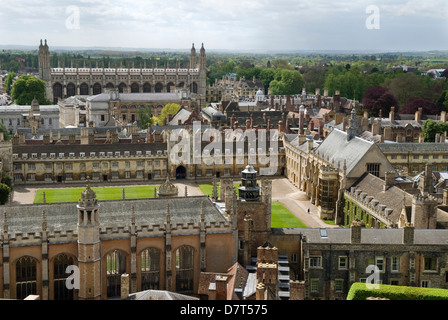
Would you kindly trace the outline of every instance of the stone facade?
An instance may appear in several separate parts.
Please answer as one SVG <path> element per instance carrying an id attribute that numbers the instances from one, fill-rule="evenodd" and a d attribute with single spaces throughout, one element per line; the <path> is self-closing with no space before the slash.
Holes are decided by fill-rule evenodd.
<path id="1" fill-rule="evenodd" d="M 184 69 L 177 66 L 174 68 L 153 66 L 152 68 L 111 68 L 104 66 L 102 68 L 94 68 L 66 67 L 52 68 L 50 64 L 50 53 L 46 39 L 44 43 L 41 41 L 38 52 L 39 56 L 39 77 L 46 82 L 46 95 L 47 99 L 57 104 L 58 99 L 78 95 L 97 95 L 104 92 L 106 89 L 117 89 L 121 92 L 125 93 L 162 92 L 173 92 L 175 88 L 190 90 L 192 96 L 197 97 L 200 107 L 205 107 L 206 89 L 206 57 L 203 45 L 200 50 L 199 57 L 197 61 L 196 51 L 193 44 L 190 56 L 190 65 Z"/>

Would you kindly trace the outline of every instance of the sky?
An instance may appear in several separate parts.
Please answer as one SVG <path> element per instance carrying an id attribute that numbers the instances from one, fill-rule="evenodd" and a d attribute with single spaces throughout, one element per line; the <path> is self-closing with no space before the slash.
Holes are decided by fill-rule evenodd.
<path id="1" fill-rule="evenodd" d="M 362 0 L 358 1 L 312 0 L 173 0 L 164 1 L 144 0 L 0 0 L 0 48 L 6 45 L 39 45 L 40 39 L 47 39 L 49 47 L 102 47 L 190 49 L 193 42 L 198 50 L 203 42 L 206 50 L 256 51 L 327 51 L 331 50 L 354 51 L 415 51 L 448 50 L 448 0 Z"/>

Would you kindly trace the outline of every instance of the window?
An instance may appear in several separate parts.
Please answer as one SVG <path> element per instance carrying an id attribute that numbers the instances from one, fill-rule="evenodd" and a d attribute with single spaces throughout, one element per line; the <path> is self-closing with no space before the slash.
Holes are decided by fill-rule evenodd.
<path id="1" fill-rule="evenodd" d="M 430 287 L 430 281 L 428 280 L 422 280 L 421 283 L 421 287 L 428 288 Z"/>
<path id="2" fill-rule="evenodd" d="M 309 267 L 312 268 L 320 268 L 321 266 L 321 256 L 311 256 L 309 259 Z"/>
<path id="3" fill-rule="evenodd" d="M 74 264 L 73 258 L 66 255 L 66 254 L 62 253 L 57 256 L 54 260 L 53 267 L 54 265 L 54 300 L 73 300 L 73 290 L 68 289 L 66 285 L 66 281 L 69 274 L 65 272 L 67 267 Z"/>
<path id="4" fill-rule="evenodd" d="M 183 245 L 178 249 L 177 248 L 175 256 L 176 274 L 175 276 L 176 280 L 176 292 L 193 291 L 194 263 L 194 251 L 193 247 L 187 245 Z"/>
<path id="5" fill-rule="evenodd" d="M 34 163 L 30 163 L 29 165 L 28 163 L 28 169 L 31 170 L 35 170 L 35 164 Z"/>
<path id="6" fill-rule="evenodd" d="M 436 271 L 437 269 L 437 258 L 433 257 L 425 257 L 424 260 L 424 271 Z"/>
<path id="7" fill-rule="evenodd" d="M 391 262 L 391 271 L 394 272 L 398 272 L 399 270 L 399 257 L 392 257 Z"/>
<path id="8" fill-rule="evenodd" d="M 368 163 L 367 166 L 367 172 L 378 177 L 379 177 L 380 169 L 380 164 L 378 163 Z"/>
<path id="9" fill-rule="evenodd" d="M 339 257 L 339 269 L 342 270 L 347 270 L 348 268 L 348 257 L 344 256 L 340 256 L 342 257 Z"/>
<path id="10" fill-rule="evenodd" d="M 121 297 L 121 274 L 126 273 L 126 260 L 125 255 L 118 250 L 115 250 L 107 254 L 106 259 L 107 290 L 107 297 Z"/>
<path id="11" fill-rule="evenodd" d="M 341 279 L 336 279 L 335 282 L 335 292 L 339 292 L 339 293 L 343 292 L 343 285 L 344 281 Z"/>
<path id="12" fill-rule="evenodd" d="M 319 280 L 317 279 L 311 279 L 310 282 L 310 291 L 313 293 L 317 293 L 318 291 Z"/>
<path id="13" fill-rule="evenodd" d="M 22 300 L 29 295 L 33 294 L 37 294 L 37 260 L 29 256 L 23 256 L 17 261 L 16 266 L 16 299 Z"/>
<path id="14" fill-rule="evenodd" d="M 99 163 L 93 163 L 92 165 L 93 169 L 98 169 L 99 167 Z"/>
<path id="15" fill-rule="evenodd" d="M 378 267 L 379 271 L 384 271 L 384 258 L 382 257 L 376 257 L 375 260 L 375 265 Z"/>
<path id="16" fill-rule="evenodd" d="M 140 255 L 140 262 L 141 280 L 142 290 L 159 289 L 160 269 L 160 250 L 155 248 L 149 248 L 142 251 Z"/>

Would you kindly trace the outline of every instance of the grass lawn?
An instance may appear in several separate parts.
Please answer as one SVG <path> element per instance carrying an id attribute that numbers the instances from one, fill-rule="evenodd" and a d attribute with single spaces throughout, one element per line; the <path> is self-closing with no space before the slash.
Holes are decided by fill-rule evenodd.
<path id="1" fill-rule="evenodd" d="M 274 201 L 271 205 L 271 228 L 307 228 L 307 226 L 296 217 L 278 201 Z M 213 184 L 199 184 L 198 186 L 202 192 L 206 195 L 212 196 L 213 188 Z M 234 184 L 235 188 L 239 188 L 237 187 L 241 184 L 239 182 Z M 219 185 L 218 183 L 217 189 L 218 197 L 220 193 Z"/>
<path id="2" fill-rule="evenodd" d="M 41 189 L 37 191 L 34 201 L 35 205 L 43 202 L 43 192 L 45 192 L 46 202 L 48 203 L 71 202 L 77 202 L 81 196 L 81 192 L 86 188 L 59 188 L 55 189 Z M 157 186 L 130 186 L 128 187 L 124 187 L 125 191 L 125 198 L 129 199 L 154 198 L 154 188 Z M 92 187 L 96 194 L 98 200 L 117 200 L 122 198 L 123 187 Z"/>
<path id="3" fill-rule="evenodd" d="M 278 201 L 273 201 L 271 204 L 271 228 L 308 228 L 305 224 L 296 217 Z"/>
<path id="4" fill-rule="evenodd" d="M 205 194 L 203 195 L 208 195 L 211 197 L 212 197 L 213 191 L 213 185 L 211 184 L 198 184 L 199 189 Z M 217 192 L 218 198 L 220 195 L 220 185 L 221 184 L 217 183 Z M 240 182 L 233 184 L 235 188 L 236 190 L 240 184 Z"/>

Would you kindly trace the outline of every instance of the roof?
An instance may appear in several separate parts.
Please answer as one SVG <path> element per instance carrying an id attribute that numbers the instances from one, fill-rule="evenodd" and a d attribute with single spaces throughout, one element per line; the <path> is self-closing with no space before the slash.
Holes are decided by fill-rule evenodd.
<path id="1" fill-rule="evenodd" d="M 107 102 L 112 100 L 114 101 L 131 102 L 160 101 L 181 101 L 182 97 L 181 93 L 176 92 L 172 93 L 167 93 L 169 92 L 163 93 L 119 93 L 117 98 L 113 100 L 110 92 L 107 92 L 92 96 L 91 96 L 86 99 L 87 101 L 96 102 Z"/>
<path id="2" fill-rule="evenodd" d="M 207 196 L 172 197 L 168 198 L 151 198 L 145 199 L 134 199 L 99 201 L 100 209 L 100 226 L 101 232 L 105 232 L 106 228 L 116 229 L 122 227 L 126 228 L 130 225 L 132 210 L 129 208 L 134 207 L 135 222 L 137 226 L 164 226 L 166 219 L 167 207 L 169 203 L 171 222 L 174 226 L 178 224 L 186 225 L 190 223 L 199 223 L 201 216 L 201 201 L 204 205 L 204 213 L 206 226 L 213 222 L 217 225 L 221 223 L 227 223 L 226 219 Z M 42 214 L 45 210 L 49 233 L 53 234 L 58 231 L 65 233 L 70 230 L 77 234 L 77 203 L 57 203 L 53 204 L 36 204 L 2 207 L 0 209 L 1 217 L 6 212 L 9 233 L 40 233 L 42 226 Z"/>
<path id="3" fill-rule="evenodd" d="M 340 164 L 341 168 L 345 160 L 347 174 L 349 174 L 352 170 L 364 156 L 374 144 L 373 143 L 358 137 L 355 137 L 347 141 L 347 133 L 338 129 L 333 129 L 330 133 L 316 149 L 314 152 L 324 158 L 331 163 Z"/>
<path id="4" fill-rule="evenodd" d="M 154 290 L 150 289 L 150 290 L 143 291 L 130 294 L 126 300 L 199 300 L 199 298 L 177 293 L 164 290 Z"/>
<path id="5" fill-rule="evenodd" d="M 377 144 L 380 149 L 384 153 L 401 153 L 405 152 L 416 153 L 429 152 L 427 153 L 436 152 L 448 152 L 448 143 L 432 143 L 428 142 L 422 143 L 398 143 L 392 142 L 390 143 L 379 143 Z"/>
<path id="6" fill-rule="evenodd" d="M 299 235 L 306 236 L 306 243 L 311 244 L 348 244 L 351 240 L 351 228 L 326 228 L 326 237 L 321 237 L 321 228 L 273 228 L 273 234 L 292 235 Z M 361 235 L 361 244 L 374 244 L 393 245 L 402 244 L 403 228 L 362 228 Z M 414 229 L 414 245 L 448 245 L 448 229 Z"/>

